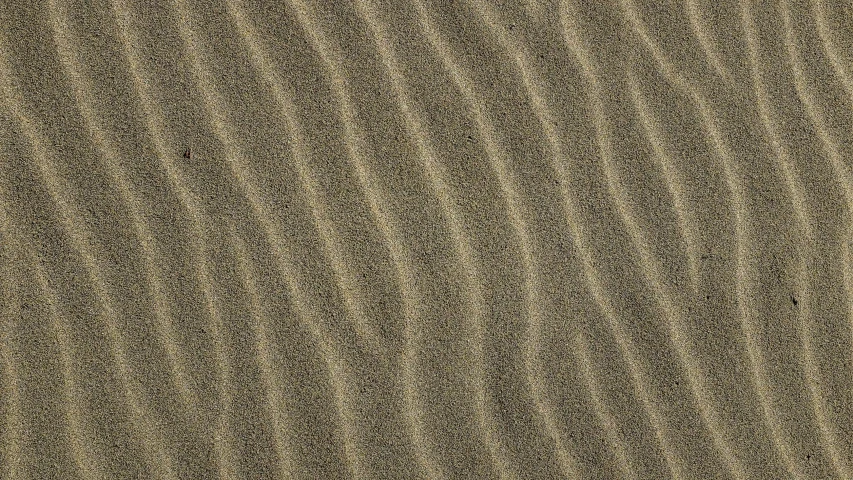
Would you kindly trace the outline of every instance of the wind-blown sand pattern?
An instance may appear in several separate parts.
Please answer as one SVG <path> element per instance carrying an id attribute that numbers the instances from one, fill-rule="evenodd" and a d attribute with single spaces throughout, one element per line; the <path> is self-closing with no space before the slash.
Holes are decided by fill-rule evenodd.
<path id="1" fill-rule="evenodd" d="M 0 5 L 0 479 L 347 479 L 558 479 L 853 479 L 853 85 L 853 8 L 847 1 L 737 1 L 403 0 L 212 0 L 43 0 Z"/>

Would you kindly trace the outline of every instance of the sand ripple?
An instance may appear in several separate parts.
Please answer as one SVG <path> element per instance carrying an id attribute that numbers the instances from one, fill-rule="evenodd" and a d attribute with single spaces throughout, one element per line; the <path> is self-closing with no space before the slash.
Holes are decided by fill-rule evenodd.
<path id="1" fill-rule="evenodd" d="M 95 3 L 43 0 L 0 9 L 0 478 L 294 478 L 853 479 L 853 173 L 853 9 L 836 1 L 651 2 L 642 0 L 431 1 L 107 0 Z"/>

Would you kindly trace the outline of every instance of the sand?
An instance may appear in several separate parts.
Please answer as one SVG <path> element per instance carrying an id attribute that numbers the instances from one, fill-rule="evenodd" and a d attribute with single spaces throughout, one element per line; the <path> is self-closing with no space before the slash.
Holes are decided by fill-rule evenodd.
<path id="1" fill-rule="evenodd" d="M 8 0 L 0 4 L 0 479 L 853 479 L 853 9 L 843 1 L 458 0 L 151 0 Z"/>

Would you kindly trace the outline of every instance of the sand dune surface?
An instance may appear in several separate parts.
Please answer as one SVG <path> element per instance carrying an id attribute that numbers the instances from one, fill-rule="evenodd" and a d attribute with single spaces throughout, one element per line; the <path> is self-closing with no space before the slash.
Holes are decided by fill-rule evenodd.
<path id="1" fill-rule="evenodd" d="M 843 1 L 458 0 L 151 0 L 8 0 L 0 9 L 0 479 L 853 479 L 853 7 Z"/>

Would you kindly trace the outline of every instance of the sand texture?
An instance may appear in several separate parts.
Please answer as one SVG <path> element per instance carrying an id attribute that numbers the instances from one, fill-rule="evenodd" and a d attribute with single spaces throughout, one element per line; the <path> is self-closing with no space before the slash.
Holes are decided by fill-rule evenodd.
<path id="1" fill-rule="evenodd" d="M 0 0 L 0 479 L 633 479 L 853 479 L 853 2 L 838 0 Z"/>

